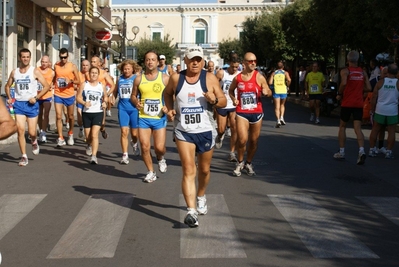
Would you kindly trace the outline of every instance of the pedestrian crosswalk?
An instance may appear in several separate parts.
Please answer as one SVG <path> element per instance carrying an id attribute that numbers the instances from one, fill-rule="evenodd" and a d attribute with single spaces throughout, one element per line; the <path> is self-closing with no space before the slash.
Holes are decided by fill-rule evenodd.
<path id="1" fill-rule="evenodd" d="M 90 196 L 83 204 L 80 211 L 67 229 L 61 229 L 59 240 L 48 253 L 47 259 L 112 258 L 114 257 L 134 199 L 134 195 L 128 194 L 98 194 Z M 309 195 L 275 195 L 271 194 L 267 196 L 286 221 L 292 228 L 299 239 L 314 258 L 339 258 L 376 259 L 380 257 L 354 235 L 343 222 L 334 216 L 314 198 Z M 196 228 L 180 227 L 180 258 L 185 259 L 212 258 L 247 258 L 246 242 L 241 240 L 228 206 L 223 194 L 207 194 L 208 214 L 199 217 L 200 226 Z M 47 194 L 7 194 L 0 197 L 0 242 L 7 235 L 12 233 L 14 228 L 31 213 L 36 212 L 35 208 L 46 198 Z M 399 226 L 399 197 L 365 197 L 357 197 L 363 203 L 365 209 L 371 209 Z M 185 206 L 184 197 L 180 194 L 178 198 L 181 209 L 174 211 L 179 213 L 181 223 L 186 213 L 183 207 Z M 267 224 L 265 219 L 265 227 L 274 227 Z"/>

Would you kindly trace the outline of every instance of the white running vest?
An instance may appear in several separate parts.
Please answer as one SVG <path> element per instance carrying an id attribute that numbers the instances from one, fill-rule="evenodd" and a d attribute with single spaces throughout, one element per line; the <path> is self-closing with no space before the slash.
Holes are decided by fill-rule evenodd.
<path id="1" fill-rule="evenodd" d="M 31 66 L 30 66 L 26 73 L 22 73 L 20 72 L 20 68 L 17 68 L 14 73 L 15 89 L 15 97 L 16 101 L 29 101 L 29 100 L 37 95 L 37 82 L 34 76 L 34 72 L 35 68 Z"/>
<path id="2" fill-rule="evenodd" d="M 102 84 L 100 82 L 95 86 L 89 85 L 91 84 L 87 81 L 86 80 L 85 85 L 83 92 L 83 98 L 86 102 L 90 101 L 91 105 L 89 108 L 84 107 L 83 112 L 88 113 L 96 113 L 103 112 L 102 103 L 104 101 L 102 101 L 104 93 Z"/>
<path id="3" fill-rule="evenodd" d="M 396 85 L 398 79 L 394 78 L 384 78 L 384 82 L 382 86 L 378 91 L 378 96 L 375 113 L 385 116 L 393 116 L 398 115 L 398 101 L 399 93 L 398 89 Z"/>
<path id="4" fill-rule="evenodd" d="M 235 108 L 235 107 L 231 98 L 230 99 L 229 90 L 232 80 L 241 72 L 239 71 L 235 72 L 237 73 L 231 74 L 226 70 L 224 70 L 224 74 L 222 79 L 220 82 L 221 87 L 225 96 L 227 100 L 227 103 L 225 108 L 222 109 L 230 109 Z M 237 92 L 235 89 L 235 95 L 237 98 Z"/>
<path id="5" fill-rule="evenodd" d="M 211 131 L 213 130 L 207 110 L 208 103 L 206 99 L 203 95 L 203 92 L 200 81 L 199 79 L 195 84 L 190 84 L 185 79 L 181 88 L 176 95 L 175 104 L 176 115 L 175 118 L 175 128 L 181 131 L 189 133 L 201 133 Z"/>

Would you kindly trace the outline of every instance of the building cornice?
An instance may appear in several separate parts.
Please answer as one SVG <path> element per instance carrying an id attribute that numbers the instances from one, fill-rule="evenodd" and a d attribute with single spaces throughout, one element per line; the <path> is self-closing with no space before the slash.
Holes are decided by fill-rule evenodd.
<path id="1" fill-rule="evenodd" d="M 160 12 L 175 12 L 179 13 L 190 12 L 220 12 L 243 11 L 254 11 L 275 12 L 281 10 L 285 8 L 285 4 L 281 3 L 270 3 L 248 4 L 250 3 L 242 4 L 211 4 L 206 4 L 154 4 L 140 5 L 136 4 L 132 5 L 114 5 L 111 7 L 112 13 L 120 13 L 127 9 L 127 12 L 138 13 L 147 12 L 145 13 Z"/>

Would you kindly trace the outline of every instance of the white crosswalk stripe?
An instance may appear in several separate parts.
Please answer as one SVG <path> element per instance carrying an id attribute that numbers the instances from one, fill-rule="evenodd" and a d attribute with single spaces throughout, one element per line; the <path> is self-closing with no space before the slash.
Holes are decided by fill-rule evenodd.
<path id="1" fill-rule="evenodd" d="M 213 194 L 207 195 L 208 214 L 199 216 L 199 228 L 185 228 L 181 229 L 180 240 L 180 258 L 245 258 L 247 257 L 240 240 L 223 195 Z M 179 202 L 182 207 L 186 206 L 183 195 L 180 195 Z M 183 209 L 180 213 L 180 218 L 182 222 L 187 212 Z"/>
<path id="2" fill-rule="evenodd" d="M 360 241 L 341 223 L 337 220 L 312 197 L 305 195 L 267 195 L 273 203 L 295 231 L 304 244 L 315 258 L 380 258 Z"/>
<path id="3" fill-rule="evenodd" d="M 6 194 L 0 197 L 0 240 L 10 231 L 27 215 L 46 197 L 46 194 Z"/>
<path id="4" fill-rule="evenodd" d="M 362 201 L 374 210 L 376 211 L 391 221 L 395 224 L 399 226 L 399 198 L 395 197 L 356 197 Z"/>
<path id="5" fill-rule="evenodd" d="M 133 201 L 133 195 L 125 194 L 100 194 L 98 195 L 92 195 L 87 201 L 73 222 L 47 257 L 49 259 L 74 258 L 110 258 L 114 257 L 115 252 Z"/>

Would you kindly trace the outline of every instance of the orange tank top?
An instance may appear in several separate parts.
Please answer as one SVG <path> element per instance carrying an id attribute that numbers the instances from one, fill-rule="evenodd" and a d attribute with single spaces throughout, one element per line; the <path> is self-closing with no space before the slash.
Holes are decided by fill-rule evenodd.
<path id="1" fill-rule="evenodd" d="M 75 95 L 74 91 L 74 87 L 72 81 L 74 81 L 76 77 L 75 76 L 73 72 L 73 65 L 71 62 L 67 62 L 64 66 L 60 66 L 59 62 L 55 64 L 55 85 L 54 83 L 55 89 L 54 94 L 57 96 L 64 98 L 68 98 L 73 96 Z"/>
<path id="2" fill-rule="evenodd" d="M 53 94 L 52 90 L 51 85 L 53 81 L 53 73 L 54 73 L 52 69 L 51 68 L 47 68 L 47 71 L 45 72 L 44 73 L 40 67 L 36 68 L 39 70 L 47 82 L 49 84 L 50 88 L 40 99 L 41 100 L 47 99 L 52 97 L 53 95 Z M 38 80 L 38 94 L 39 94 L 43 87 Z"/>

